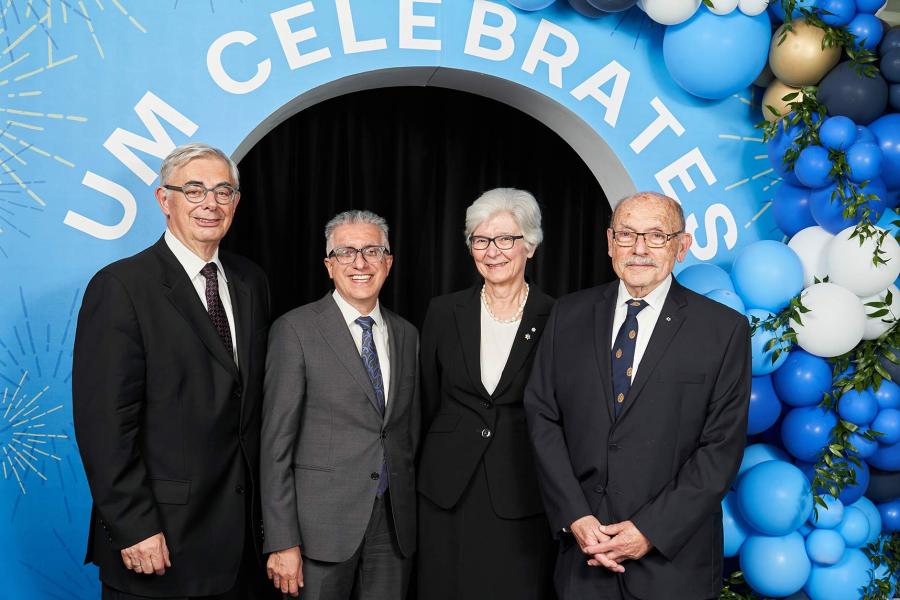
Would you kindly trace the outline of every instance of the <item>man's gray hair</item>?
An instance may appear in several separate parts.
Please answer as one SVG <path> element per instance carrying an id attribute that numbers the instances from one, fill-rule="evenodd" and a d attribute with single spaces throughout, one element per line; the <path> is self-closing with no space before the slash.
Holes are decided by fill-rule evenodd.
<path id="1" fill-rule="evenodd" d="M 340 213 L 333 217 L 325 226 L 324 233 L 326 240 L 326 257 L 334 248 L 333 238 L 334 230 L 341 225 L 364 224 L 376 225 L 381 231 L 384 245 L 390 252 L 388 237 L 389 229 L 386 220 L 382 217 L 368 210 L 349 210 Z"/>
<path id="2" fill-rule="evenodd" d="M 165 185 L 169 183 L 169 178 L 175 170 L 195 159 L 202 158 L 215 158 L 221 160 L 227 164 L 230 172 L 230 176 L 234 186 L 239 189 L 239 176 L 238 167 L 231 158 L 220 149 L 199 142 L 195 142 L 176 147 L 164 160 L 160 169 L 160 185 Z"/>
<path id="3" fill-rule="evenodd" d="M 495 188 L 484 193 L 467 208 L 465 220 L 465 238 L 467 245 L 476 228 L 485 221 L 499 213 L 509 212 L 521 229 L 524 240 L 528 247 L 533 250 L 542 242 L 543 234 L 541 226 L 542 216 L 540 208 L 533 195 L 526 191 L 512 188 Z"/>
<path id="4" fill-rule="evenodd" d="M 685 227 L 685 221 L 684 212 L 681 204 L 672 198 L 660 193 L 649 191 L 643 191 L 624 198 L 615 206 L 610 221 L 610 229 L 614 228 L 619 210 L 626 202 L 640 200 L 654 200 L 667 204 L 670 215 L 673 219 L 676 227 L 676 231 L 684 231 Z"/>

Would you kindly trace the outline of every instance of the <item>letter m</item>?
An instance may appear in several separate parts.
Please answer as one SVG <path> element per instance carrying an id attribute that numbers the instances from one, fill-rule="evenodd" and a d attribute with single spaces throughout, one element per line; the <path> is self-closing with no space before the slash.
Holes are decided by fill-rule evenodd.
<path id="1" fill-rule="evenodd" d="M 132 151 L 136 150 L 163 159 L 176 147 L 160 121 L 160 117 L 189 137 L 195 133 L 198 126 L 171 106 L 154 94 L 148 91 L 135 106 L 135 111 L 152 137 L 148 138 L 120 128 L 115 129 L 103 144 L 107 150 L 149 186 L 158 175 Z"/>

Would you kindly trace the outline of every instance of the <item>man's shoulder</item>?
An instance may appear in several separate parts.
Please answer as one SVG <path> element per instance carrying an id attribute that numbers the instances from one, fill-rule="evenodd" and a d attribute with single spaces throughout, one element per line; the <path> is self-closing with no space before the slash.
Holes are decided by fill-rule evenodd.
<path id="1" fill-rule="evenodd" d="M 414 325 L 400 315 L 381 305 L 380 308 L 384 316 L 390 323 L 392 327 L 398 328 L 406 334 L 416 336 L 418 335 L 418 330 Z"/>
<path id="2" fill-rule="evenodd" d="M 589 309 L 599 302 L 603 301 L 609 292 L 613 292 L 612 300 L 615 300 L 615 288 L 618 284 L 618 279 L 616 281 L 599 285 L 581 290 L 562 296 L 556 300 L 556 311 L 561 313 L 585 309 Z"/>
<path id="3" fill-rule="evenodd" d="M 227 271 L 233 271 L 242 278 L 252 280 L 267 281 L 267 276 L 260 266 L 250 259 L 241 255 L 225 250 L 220 250 L 220 258 Z"/>
<path id="4" fill-rule="evenodd" d="M 94 278 L 112 277 L 118 280 L 124 285 L 137 284 L 144 282 L 157 271 L 159 262 L 155 256 L 155 244 L 133 255 L 115 261 L 99 269 Z"/>

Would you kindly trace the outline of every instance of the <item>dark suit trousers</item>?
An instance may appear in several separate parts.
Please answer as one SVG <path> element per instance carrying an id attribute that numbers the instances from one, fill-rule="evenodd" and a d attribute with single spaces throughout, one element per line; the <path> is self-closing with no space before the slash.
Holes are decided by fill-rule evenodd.
<path id="1" fill-rule="evenodd" d="M 303 557 L 303 568 L 304 586 L 301 590 L 300 600 L 403 600 L 406 595 L 411 569 L 411 559 L 403 557 L 400 551 L 391 514 L 390 491 L 383 498 L 375 498 L 372 514 L 361 544 L 350 559 L 339 563 L 319 561 Z"/>

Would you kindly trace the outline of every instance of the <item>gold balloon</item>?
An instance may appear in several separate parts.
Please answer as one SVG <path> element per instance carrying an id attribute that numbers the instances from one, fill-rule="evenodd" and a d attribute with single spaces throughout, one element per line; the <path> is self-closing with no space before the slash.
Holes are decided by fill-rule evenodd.
<path id="1" fill-rule="evenodd" d="M 825 34 L 823 30 L 808 23 L 804 20 L 792 20 L 792 31 L 784 31 L 787 25 L 783 25 L 774 33 L 769 52 L 769 63 L 774 76 L 789 86 L 800 87 L 817 84 L 839 61 L 841 54 L 841 48 L 837 46 L 823 48 L 822 44 Z M 779 44 L 784 34 L 784 41 Z"/>
<path id="2" fill-rule="evenodd" d="M 761 104 L 761 108 L 764 118 L 770 122 L 774 122 L 781 117 L 774 115 L 768 107 L 771 106 L 778 111 L 779 115 L 783 116 L 790 112 L 787 102 L 781 98 L 793 92 L 799 92 L 799 88 L 790 87 L 779 80 L 775 79 L 766 90 L 763 96 Z M 803 93 L 788 102 L 798 101 L 802 99 Z"/>

